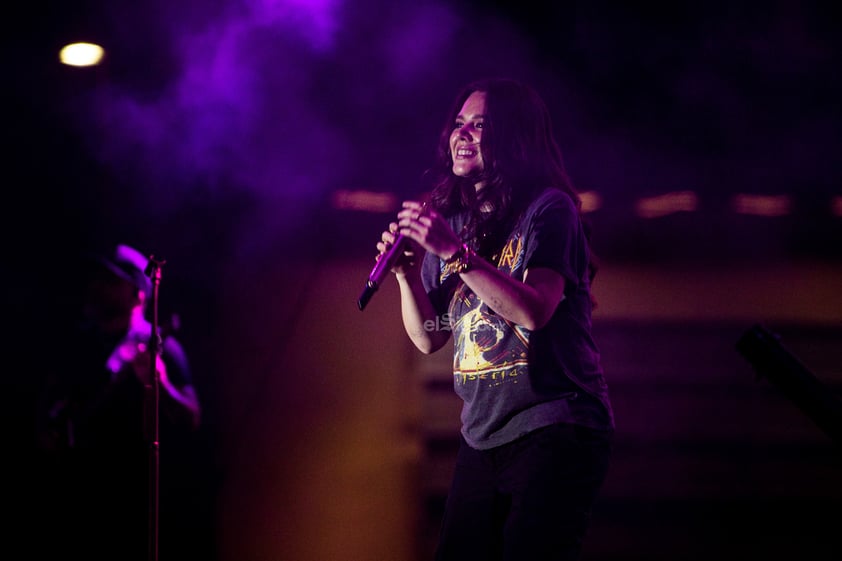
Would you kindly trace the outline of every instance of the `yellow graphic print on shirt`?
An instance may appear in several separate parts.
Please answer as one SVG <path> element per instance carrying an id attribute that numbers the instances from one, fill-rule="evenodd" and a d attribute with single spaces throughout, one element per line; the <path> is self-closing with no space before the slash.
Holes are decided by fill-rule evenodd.
<path id="1" fill-rule="evenodd" d="M 476 382 L 491 388 L 506 383 L 517 383 L 517 377 L 526 371 L 529 342 L 529 330 L 511 323 L 494 313 L 463 284 L 457 289 L 451 304 L 451 318 L 458 318 L 453 327 L 455 349 L 453 371 L 457 386 Z M 507 243 L 500 255 L 497 266 L 501 271 L 511 274 L 523 264 L 523 246 L 521 236 L 515 235 Z"/>

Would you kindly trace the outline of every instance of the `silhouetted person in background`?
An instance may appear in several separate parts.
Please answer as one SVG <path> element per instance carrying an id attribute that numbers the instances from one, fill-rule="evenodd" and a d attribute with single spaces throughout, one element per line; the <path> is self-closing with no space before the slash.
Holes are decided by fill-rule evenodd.
<path id="1" fill-rule="evenodd" d="M 460 442 L 436 554 L 437 561 L 557 561 L 578 559 L 595 499 L 607 473 L 614 420 L 599 354 L 591 333 L 593 263 L 579 197 L 568 180 L 545 103 L 532 88 L 512 80 L 495 79 L 469 84 L 458 97 L 441 135 L 433 176 L 435 181 L 427 207 L 408 200 L 377 246 L 381 257 L 391 249 L 398 232 L 412 241 L 393 269 L 399 285 L 403 323 L 410 339 L 424 354 L 440 350 L 453 334 L 453 386 L 463 401 Z"/>
<path id="2" fill-rule="evenodd" d="M 147 307 L 153 285 L 145 272 L 149 260 L 131 246 L 118 245 L 111 256 L 86 258 L 79 273 L 82 293 L 80 314 L 65 332 L 53 334 L 53 339 L 44 342 L 42 356 L 36 358 L 45 365 L 46 373 L 36 408 L 37 469 L 35 473 L 35 520 L 39 527 L 37 550 L 67 558 L 125 560 L 148 559 L 150 484 L 150 411 L 152 368 L 150 346 L 152 330 Z M 161 494 L 166 495 L 172 481 L 167 454 L 197 432 L 201 418 L 199 401 L 192 381 L 189 361 L 178 339 L 161 329 L 160 349 L 154 364 L 159 377 L 158 412 L 160 447 Z M 170 525 L 168 517 L 174 496 L 161 503 L 160 523 Z"/>

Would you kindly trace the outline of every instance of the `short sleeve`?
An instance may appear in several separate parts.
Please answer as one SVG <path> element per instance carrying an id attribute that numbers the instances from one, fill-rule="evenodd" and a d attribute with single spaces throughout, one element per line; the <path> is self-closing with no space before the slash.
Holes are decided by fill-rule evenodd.
<path id="1" fill-rule="evenodd" d="M 163 338 L 162 356 L 167 368 L 167 375 L 170 381 L 177 387 L 183 387 L 192 384 L 192 375 L 190 369 L 190 365 L 183 347 L 178 340 L 171 336 Z"/>
<path id="2" fill-rule="evenodd" d="M 527 213 L 526 247 L 525 268 L 549 268 L 562 274 L 568 282 L 578 285 L 586 274 L 587 262 L 587 247 L 583 228 L 578 210 L 569 196 L 559 190 L 551 190 L 542 195 L 531 208 L 531 212 Z"/>

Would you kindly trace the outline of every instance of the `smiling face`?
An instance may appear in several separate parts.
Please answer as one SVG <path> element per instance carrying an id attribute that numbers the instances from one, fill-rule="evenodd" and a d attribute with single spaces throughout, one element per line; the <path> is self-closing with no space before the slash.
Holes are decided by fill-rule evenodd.
<path id="1" fill-rule="evenodd" d="M 455 176 L 478 179 L 475 185 L 478 190 L 484 185 L 480 178 L 484 169 L 484 164 L 480 148 L 485 110 L 486 93 L 475 91 L 467 98 L 459 112 L 454 123 L 449 142 L 451 159 L 453 163 L 452 171 Z"/>

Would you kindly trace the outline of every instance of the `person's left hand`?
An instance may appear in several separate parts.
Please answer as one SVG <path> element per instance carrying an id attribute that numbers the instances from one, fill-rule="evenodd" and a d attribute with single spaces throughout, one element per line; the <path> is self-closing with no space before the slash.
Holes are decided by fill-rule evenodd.
<path id="1" fill-rule="evenodd" d="M 440 214 L 416 201 L 404 201 L 402 210 L 397 214 L 399 231 L 419 244 L 427 251 L 441 258 L 446 259 L 452 256 L 461 246 L 462 242 L 447 222 Z"/>
<path id="2" fill-rule="evenodd" d="M 149 385 L 152 381 L 150 375 L 151 358 L 146 343 L 133 340 L 124 340 L 117 348 L 108 361 L 108 367 L 115 374 L 124 370 L 131 372 L 144 385 Z M 156 358 L 156 370 L 160 379 L 166 378 L 166 366 L 159 354 Z"/>

